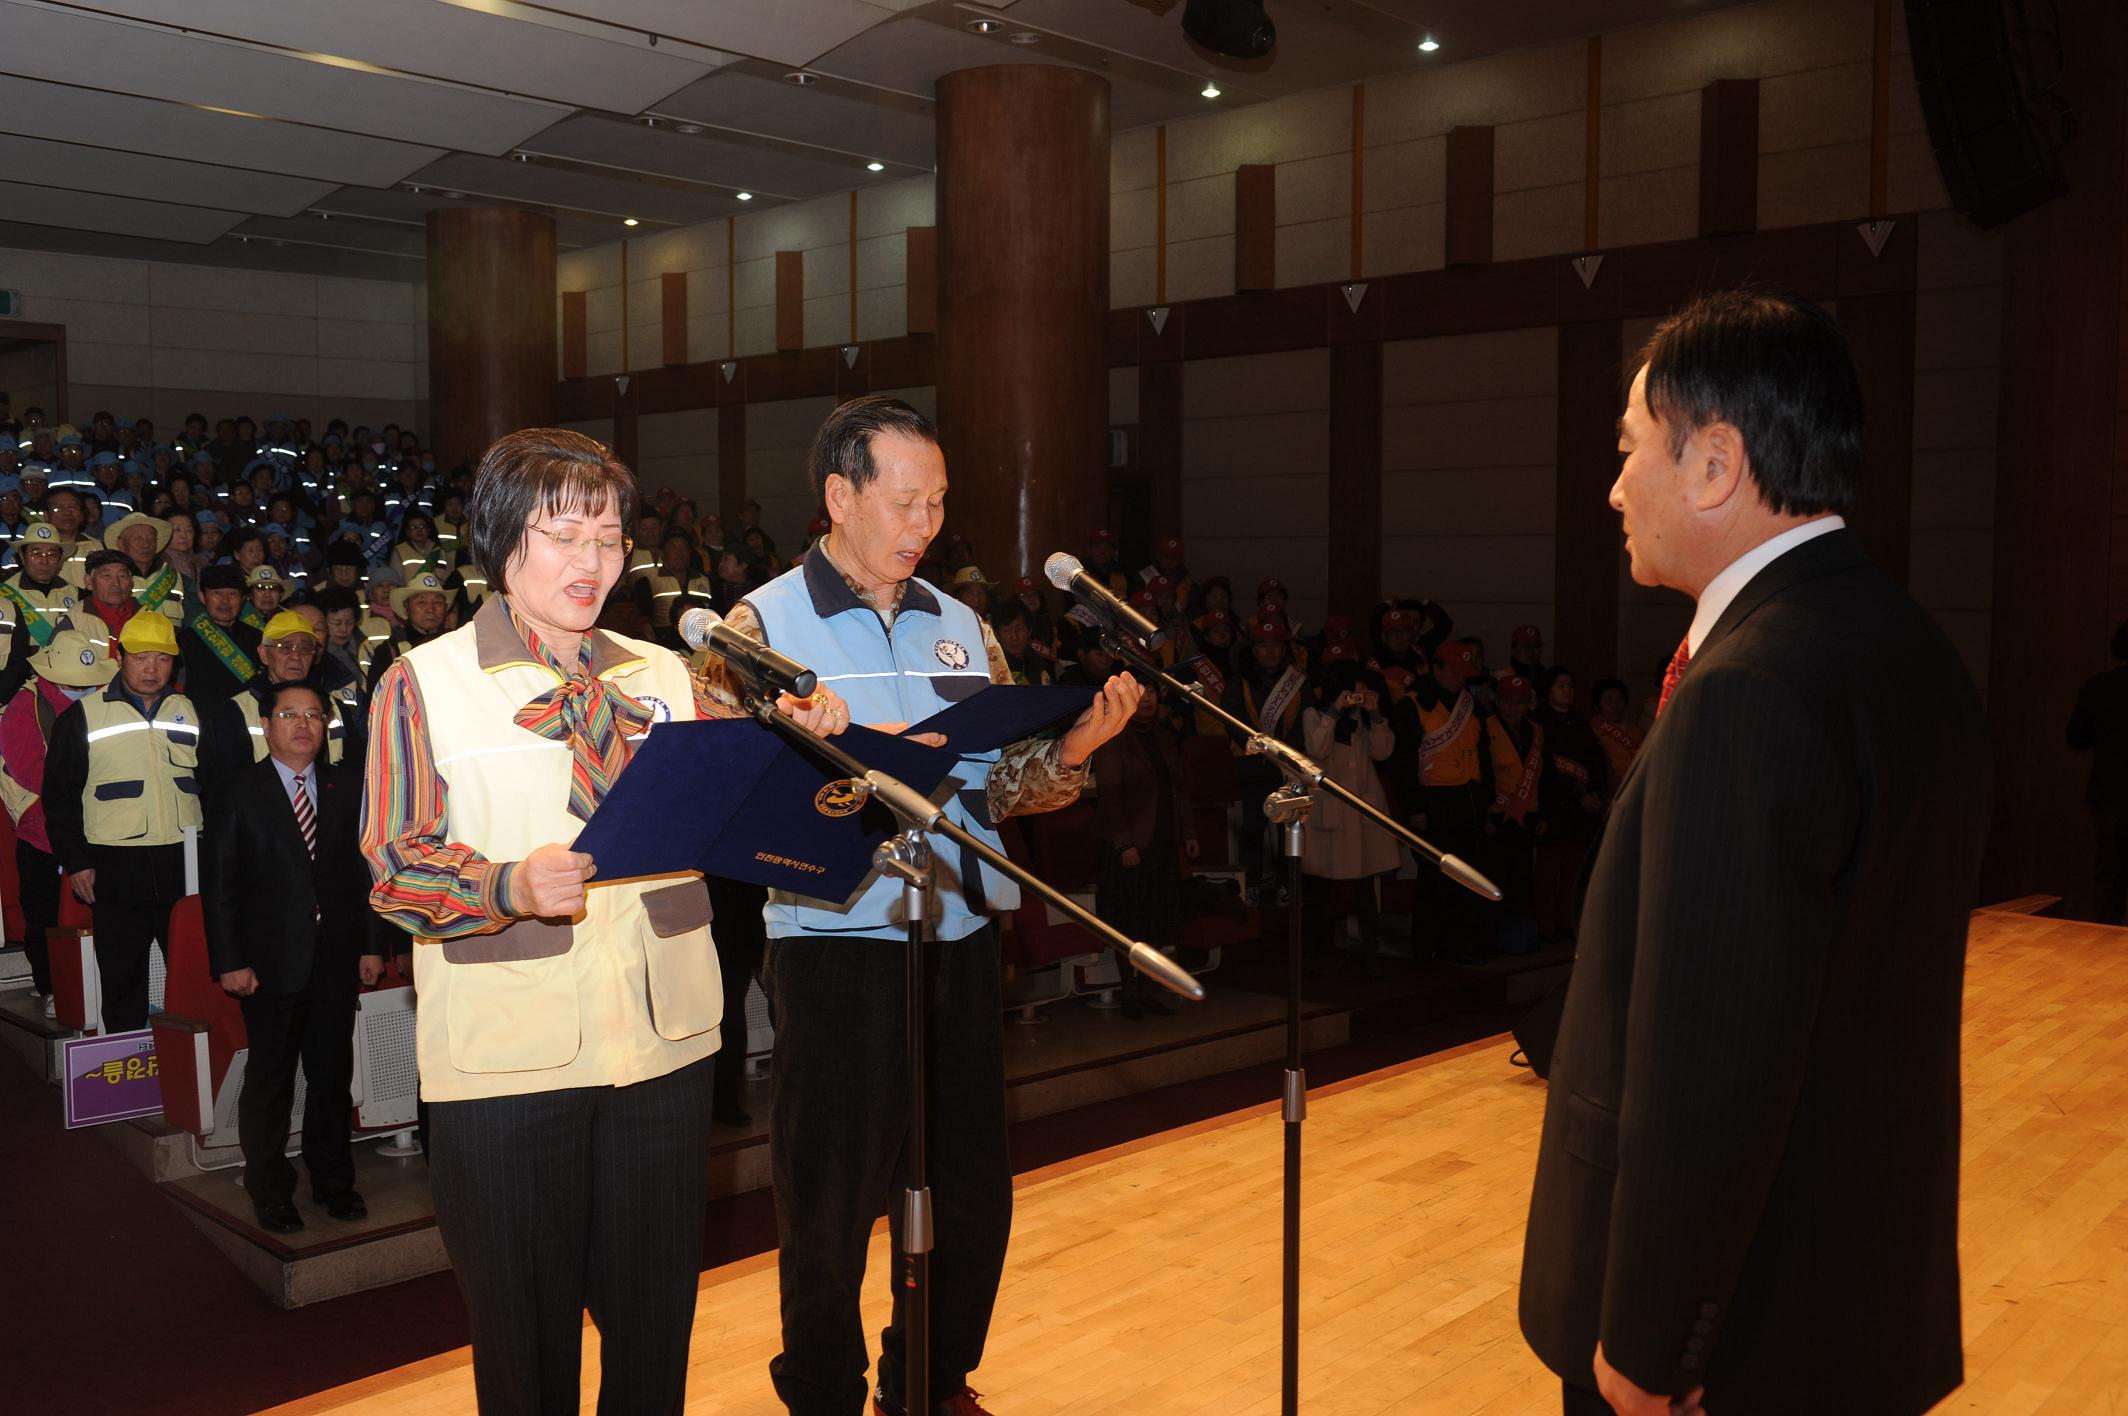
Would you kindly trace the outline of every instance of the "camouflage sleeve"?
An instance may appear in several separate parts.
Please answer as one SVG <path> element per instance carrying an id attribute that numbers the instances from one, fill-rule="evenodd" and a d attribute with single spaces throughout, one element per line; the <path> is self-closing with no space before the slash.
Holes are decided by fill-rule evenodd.
<path id="1" fill-rule="evenodd" d="M 1090 763 L 1067 769 L 1060 760 L 1061 742 L 1057 736 L 1036 736 L 1007 745 L 988 775 L 987 800 L 991 821 L 998 822 L 1015 815 L 1033 815 L 1060 809 L 1074 802 L 1088 784 Z M 982 628 L 984 647 L 992 684 L 1012 685 L 1013 676 L 1000 646 L 986 621 Z"/>

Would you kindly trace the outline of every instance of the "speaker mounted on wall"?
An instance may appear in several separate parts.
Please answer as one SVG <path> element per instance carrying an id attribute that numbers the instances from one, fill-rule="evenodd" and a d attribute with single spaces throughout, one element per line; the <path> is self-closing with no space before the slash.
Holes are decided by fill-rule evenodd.
<path id="1" fill-rule="evenodd" d="M 2059 158 L 2061 148 L 2074 136 L 2075 114 L 2060 85 L 2062 40 L 2055 0 L 1904 0 L 1918 92 L 1930 140 L 1951 204 L 1980 228 L 1993 227 L 2066 193 Z"/>

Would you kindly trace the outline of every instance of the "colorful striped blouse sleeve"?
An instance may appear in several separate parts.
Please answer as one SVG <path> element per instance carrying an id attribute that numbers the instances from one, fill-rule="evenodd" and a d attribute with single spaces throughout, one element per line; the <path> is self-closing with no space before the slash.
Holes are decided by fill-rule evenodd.
<path id="1" fill-rule="evenodd" d="M 406 932 L 430 938 L 456 937 L 493 931 L 513 922 L 508 887 L 512 864 L 490 861 L 468 846 L 448 841 L 443 828 L 447 817 L 446 785 L 436 769 L 422 714 L 419 692 L 403 662 L 394 662 L 379 682 L 371 710 L 361 846 L 375 882 L 370 898 L 377 913 Z"/>

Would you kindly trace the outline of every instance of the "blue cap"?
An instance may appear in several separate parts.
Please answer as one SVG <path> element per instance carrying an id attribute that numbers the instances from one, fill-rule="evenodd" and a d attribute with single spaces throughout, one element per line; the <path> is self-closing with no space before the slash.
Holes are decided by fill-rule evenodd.
<path id="1" fill-rule="evenodd" d="M 131 419 L 119 419 L 115 426 L 119 429 L 124 429 L 129 430 L 135 428 L 135 422 Z"/>
<path id="2" fill-rule="evenodd" d="M 58 440 L 56 445 L 61 448 L 72 446 L 86 447 L 85 441 L 77 434 L 71 434 Z"/>
<path id="3" fill-rule="evenodd" d="M 115 451 L 103 451 L 95 454 L 90 461 L 91 467 L 99 467 L 118 464 L 120 460 Z"/>
<path id="4" fill-rule="evenodd" d="M 0 474 L 0 495 L 11 493 L 21 495 L 21 480 L 19 476 L 10 473 L 8 474 Z"/>
<path id="5" fill-rule="evenodd" d="M 203 446 L 202 448 L 196 449 L 191 458 L 191 464 L 196 465 L 203 463 L 213 463 L 215 458 L 212 452 Z"/>

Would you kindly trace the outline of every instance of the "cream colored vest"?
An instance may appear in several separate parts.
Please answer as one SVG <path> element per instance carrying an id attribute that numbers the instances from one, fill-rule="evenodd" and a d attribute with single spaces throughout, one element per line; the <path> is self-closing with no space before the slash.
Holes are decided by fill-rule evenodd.
<path id="1" fill-rule="evenodd" d="M 723 999 L 706 886 L 696 878 L 591 886 L 585 913 L 572 923 L 526 919 L 495 933 L 416 942 L 417 1046 L 424 1098 L 440 1101 L 598 1085 L 625 1085 L 663 1075 L 717 1051 Z M 516 710 L 556 683 L 546 666 L 525 660 L 484 671 L 478 661 L 475 625 L 468 625 L 403 655 L 420 695 L 435 766 L 449 793 L 444 836 L 498 862 L 520 861 L 543 844 L 572 841 L 583 824 L 567 810 L 573 757 L 567 747 L 515 726 Z M 693 689 L 681 659 L 656 645 L 607 635 L 617 653 L 602 677 L 667 720 L 693 718 Z"/>

